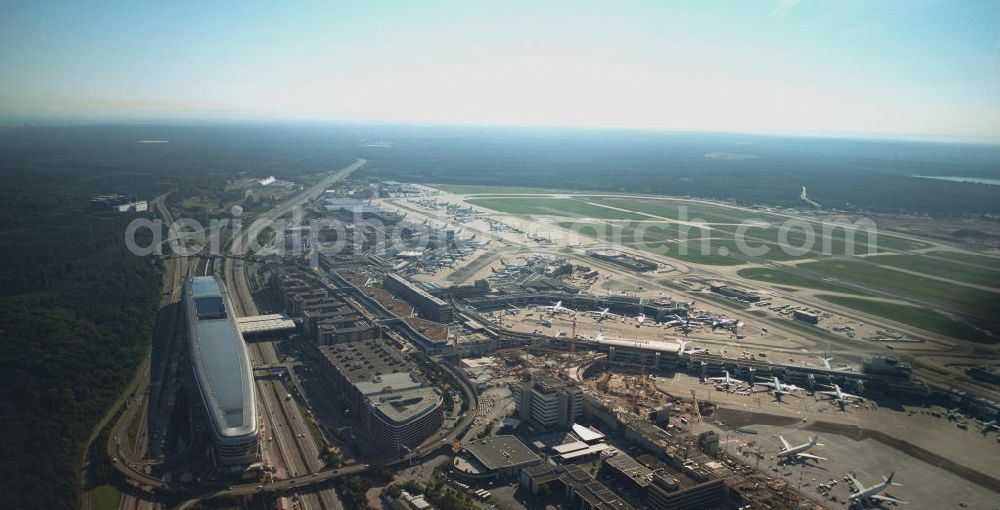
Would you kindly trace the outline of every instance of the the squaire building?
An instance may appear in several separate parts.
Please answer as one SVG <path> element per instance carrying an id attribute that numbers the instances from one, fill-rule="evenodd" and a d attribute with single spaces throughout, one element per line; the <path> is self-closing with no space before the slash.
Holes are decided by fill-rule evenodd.
<path id="1" fill-rule="evenodd" d="M 210 424 L 215 462 L 222 465 L 250 464 L 258 460 L 260 447 L 255 395 L 252 371 L 245 344 L 232 312 L 232 303 L 221 279 L 215 276 L 193 277 L 187 281 L 183 293 L 183 305 L 187 320 L 189 348 L 196 383 Z"/>

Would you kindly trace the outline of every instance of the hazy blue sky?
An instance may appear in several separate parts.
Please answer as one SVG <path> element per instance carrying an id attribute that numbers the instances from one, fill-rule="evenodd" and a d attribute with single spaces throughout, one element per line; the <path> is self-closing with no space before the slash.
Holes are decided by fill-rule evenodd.
<path id="1" fill-rule="evenodd" d="M 116 2 L 6 0 L 0 3 L 0 112 L 141 117 L 265 117 L 414 122 L 619 127 L 805 133 L 879 133 L 1000 138 L 1000 8 L 997 1 L 853 0 L 578 2 L 535 1 L 275 2 L 205 0 L 160 2 L 131 0 Z"/>

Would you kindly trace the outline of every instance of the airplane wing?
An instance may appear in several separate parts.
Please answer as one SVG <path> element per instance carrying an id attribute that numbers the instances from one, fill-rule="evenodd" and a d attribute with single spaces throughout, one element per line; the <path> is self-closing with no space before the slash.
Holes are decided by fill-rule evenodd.
<path id="1" fill-rule="evenodd" d="M 846 393 L 844 393 L 842 394 L 843 398 L 854 399 L 862 399 L 863 397 Z"/>
<path id="2" fill-rule="evenodd" d="M 784 439 L 780 434 L 778 437 L 782 444 L 784 450 L 787 450 L 791 448 L 791 446 L 788 442 L 788 441 Z"/>
<path id="3" fill-rule="evenodd" d="M 830 391 L 816 391 L 815 394 L 818 394 L 827 396 L 831 396 L 835 397 L 836 396 L 836 392 Z"/>
<path id="4" fill-rule="evenodd" d="M 907 504 L 907 502 L 898 499 L 887 495 L 879 495 L 875 495 L 869 496 L 869 499 L 879 500 L 881 501 L 892 502 L 898 504 Z"/>
<path id="5" fill-rule="evenodd" d="M 821 460 L 829 460 L 826 458 L 822 457 L 811 454 L 805 453 L 798 453 L 795 457 L 801 458 L 820 461 Z"/>
<path id="6" fill-rule="evenodd" d="M 866 489 L 853 475 L 849 474 L 847 474 L 847 476 L 852 484 L 853 484 L 857 492 L 861 492 L 865 490 Z"/>

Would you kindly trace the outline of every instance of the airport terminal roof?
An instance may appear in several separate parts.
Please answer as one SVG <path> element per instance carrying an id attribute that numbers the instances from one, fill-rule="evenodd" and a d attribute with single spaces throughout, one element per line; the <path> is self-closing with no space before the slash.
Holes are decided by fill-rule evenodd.
<path id="1" fill-rule="evenodd" d="M 589 340 L 598 344 L 619 347 L 626 347 L 663 352 L 679 353 L 680 349 L 680 344 L 673 342 L 665 342 L 654 340 L 650 340 L 614 338 L 603 337 L 599 339 Z"/>
<path id="2" fill-rule="evenodd" d="M 485 467 L 490 471 L 506 468 L 520 466 L 537 461 L 540 458 L 518 439 L 514 436 L 508 435 L 500 435 L 472 441 L 463 445 L 462 449 L 468 452 Z"/>

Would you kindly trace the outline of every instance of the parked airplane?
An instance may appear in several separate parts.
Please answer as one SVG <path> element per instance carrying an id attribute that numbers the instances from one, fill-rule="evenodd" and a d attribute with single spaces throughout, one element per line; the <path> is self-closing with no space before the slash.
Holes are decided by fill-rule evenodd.
<path id="1" fill-rule="evenodd" d="M 609 308 L 605 308 L 601 310 L 596 310 L 585 312 L 591 315 L 595 316 L 596 320 L 599 322 L 611 316 Z"/>
<path id="2" fill-rule="evenodd" d="M 738 379 L 731 378 L 728 371 L 724 371 L 724 377 L 713 377 L 708 380 L 713 380 L 729 389 L 735 386 L 742 384 L 746 384 L 746 382 Z"/>
<path id="3" fill-rule="evenodd" d="M 745 325 L 744 323 L 735 319 L 719 319 L 717 320 L 712 320 L 711 325 L 713 331 L 719 328 L 727 329 L 735 333 L 737 330 Z"/>
<path id="4" fill-rule="evenodd" d="M 990 420 L 992 421 L 982 423 L 980 431 L 984 434 L 995 429 L 1000 431 L 1000 427 L 997 420 Z"/>
<path id="5" fill-rule="evenodd" d="M 552 314 L 555 314 L 563 312 L 574 313 L 573 310 L 567 308 L 562 305 L 562 301 L 557 301 L 554 305 L 548 306 L 541 306 L 540 308 L 548 311 Z"/>
<path id="6" fill-rule="evenodd" d="M 824 446 L 818 443 L 818 436 L 814 436 L 810 437 L 808 442 L 797 446 L 792 446 L 780 434 L 778 437 L 783 446 L 782 450 L 777 454 L 778 459 L 793 460 L 813 460 L 817 461 L 829 459 L 810 454 L 804 452 L 815 446 Z"/>
<path id="7" fill-rule="evenodd" d="M 676 342 L 681 346 L 678 353 L 679 355 L 688 354 L 695 354 L 706 353 L 709 351 L 706 349 L 702 349 L 698 348 L 692 349 L 688 349 L 687 346 L 690 342 L 686 340 L 676 339 Z"/>
<path id="8" fill-rule="evenodd" d="M 769 388 L 767 391 L 774 395 L 776 399 L 780 400 L 783 395 L 789 395 L 798 396 L 791 392 L 803 389 L 791 384 L 785 384 L 780 381 L 776 375 L 770 380 L 764 379 L 764 382 L 758 381 L 753 384 Z"/>
<path id="9" fill-rule="evenodd" d="M 842 407 L 850 403 L 854 400 L 863 401 L 863 397 L 843 392 L 837 384 L 827 387 L 833 387 L 833 391 L 817 391 L 814 393 L 818 394 L 833 397 L 832 400 L 842 406 Z"/>
<path id="10" fill-rule="evenodd" d="M 843 367 L 834 367 L 829 363 L 835 358 L 823 356 L 816 356 L 822 363 L 822 368 L 830 370 L 834 370 L 843 371 L 850 370 L 850 367 L 845 366 Z M 807 365 L 816 366 L 811 363 L 806 363 Z"/>
<path id="11" fill-rule="evenodd" d="M 849 479 L 856 489 L 857 492 L 849 496 L 849 500 L 852 502 L 873 501 L 871 500 L 880 501 L 891 502 L 899 504 L 906 504 L 907 502 L 880 493 L 892 486 L 901 486 L 901 484 L 891 482 L 895 473 L 891 473 L 888 477 L 883 477 L 884 482 L 866 488 L 851 474 L 847 475 Z"/>
<path id="12" fill-rule="evenodd" d="M 644 314 L 640 313 L 636 318 L 637 324 L 637 326 L 641 326 L 645 321 L 646 320 L 646 316 Z"/>

